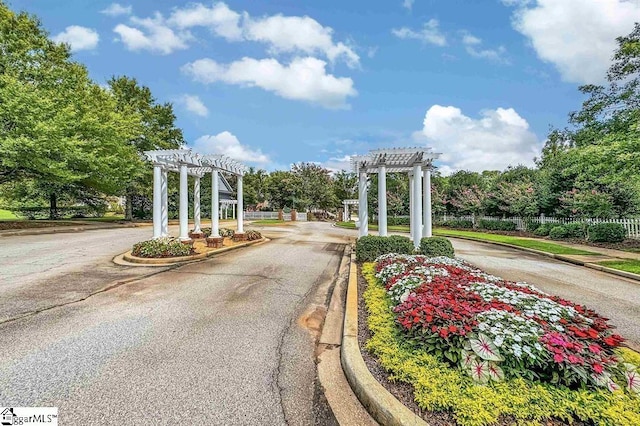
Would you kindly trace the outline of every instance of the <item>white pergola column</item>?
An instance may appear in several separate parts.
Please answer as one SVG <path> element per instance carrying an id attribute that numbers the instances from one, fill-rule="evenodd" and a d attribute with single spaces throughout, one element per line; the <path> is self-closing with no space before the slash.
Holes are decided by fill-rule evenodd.
<path id="1" fill-rule="evenodd" d="M 161 165 L 155 164 L 153 170 L 153 238 L 156 239 L 162 237 L 162 170 Z"/>
<path id="2" fill-rule="evenodd" d="M 211 233 L 211 237 L 219 237 L 219 183 L 218 170 L 214 169 L 211 173 L 212 179 L 212 191 L 211 214 L 212 222 Z"/>
<path id="3" fill-rule="evenodd" d="M 232 219 L 235 219 L 236 217 L 236 205 L 235 207 L 232 203 L 231 207 L 232 217 Z"/>
<path id="4" fill-rule="evenodd" d="M 365 170 L 361 170 L 359 174 L 359 222 L 360 226 L 359 231 L 359 237 L 362 237 L 368 235 L 368 216 L 367 193 L 367 174 Z"/>
<path id="5" fill-rule="evenodd" d="M 387 236 L 387 208 L 386 185 L 386 166 L 383 164 L 378 167 L 378 227 L 380 236 Z"/>
<path id="6" fill-rule="evenodd" d="M 414 233 L 415 220 L 414 215 L 414 179 L 413 172 L 408 172 L 409 180 L 409 207 L 410 229 L 410 238 L 413 239 Z"/>
<path id="7" fill-rule="evenodd" d="M 422 237 L 432 237 L 432 216 L 431 193 L 431 170 L 430 166 L 428 166 L 423 168 L 423 190 L 424 194 L 423 203 L 423 230 Z"/>
<path id="8" fill-rule="evenodd" d="M 163 169 L 161 173 L 161 236 L 165 237 L 169 236 L 168 225 L 168 173 L 166 169 Z"/>
<path id="9" fill-rule="evenodd" d="M 343 201 L 343 215 L 342 219 L 345 223 L 346 222 L 348 221 L 347 216 L 348 216 L 347 211 L 347 205 L 346 201 Z"/>
<path id="10" fill-rule="evenodd" d="M 413 228 L 413 237 L 414 247 L 418 248 L 419 247 L 422 234 L 422 190 L 421 167 L 420 163 L 413 166 L 413 172 L 414 176 L 413 183 L 414 183 L 413 190 L 414 195 L 413 198 L 413 218 L 416 222 Z"/>
<path id="11" fill-rule="evenodd" d="M 187 165 L 181 163 L 179 171 L 180 175 L 179 195 L 180 199 L 179 208 L 180 231 L 179 238 L 180 240 L 185 241 L 189 240 L 188 231 L 188 169 Z"/>
<path id="12" fill-rule="evenodd" d="M 194 180 L 194 233 L 198 233 L 201 232 L 201 221 L 200 188 L 200 183 L 201 177 L 196 176 Z"/>
<path id="13" fill-rule="evenodd" d="M 237 178 L 237 208 L 238 212 L 237 217 L 237 233 L 243 234 L 243 227 L 243 176 L 239 175 Z"/>

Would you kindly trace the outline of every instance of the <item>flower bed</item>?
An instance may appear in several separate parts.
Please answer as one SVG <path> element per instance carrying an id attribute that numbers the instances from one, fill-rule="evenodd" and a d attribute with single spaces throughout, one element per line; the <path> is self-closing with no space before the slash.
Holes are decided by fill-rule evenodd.
<path id="1" fill-rule="evenodd" d="M 424 408 L 432 410 L 452 410 L 459 423 L 472 425 L 493 423 L 501 416 L 512 416 L 518 419 L 539 420 L 553 417 L 566 420 L 575 418 L 612 424 L 640 424 L 640 384 L 635 365 L 625 363 L 618 349 L 623 338 L 613 333 L 606 319 L 581 306 L 544 293 L 525 283 L 509 282 L 483 272 L 459 260 L 402 255 L 386 255 L 378 258 L 374 268 L 372 264 L 365 265 L 364 270 L 370 287 L 365 294 L 366 299 L 377 293 L 377 305 L 384 305 L 387 320 L 370 315 L 373 337 L 370 347 L 394 377 L 412 383 L 416 390 L 416 401 Z M 396 354 L 389 350 L 391 336 L 378 337 L 382 329 L 397 340 Z M 424 383 L 419 364 L 430 366 L 429 376 L 432 383 Z M 522 403 L 528 398 L 535 406 L 523 408 Z M 468 400 L 469 395 L 481 395 L 483 399 Z M 456 393 L 447 396 L 444 391 Z"/>
<path id="2" fill-rule="evenodd" d="M 145 241 L 134 244 L 132 251 L 132 255 L 147 258 L 156 258 L 177 257 L 190 256 L 193 252 L 193 247 L 188 244 L 183 244 L 179 239 L 170 237 L 164 237 Z"/>

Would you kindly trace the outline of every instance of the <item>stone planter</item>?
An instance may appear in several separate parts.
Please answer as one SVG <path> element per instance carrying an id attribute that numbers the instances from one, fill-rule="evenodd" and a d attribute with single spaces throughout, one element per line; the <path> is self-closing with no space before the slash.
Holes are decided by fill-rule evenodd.
<path id="1" fill-rule="evenodd" d="M 237 231 L 234 235 L 233 240 L 234 242 L 245 241 L 246 241 L 246 234 L 244 233 L 237 233 Z"/>
<path id="2" fill-rule="evenodd" d="M 193 247 L 194 241 L 195 240 L 189 239 L 187 240 L 182 240 L 180 241 L 182 244 L 189 245 Z"/>
<path id="3" fill-rule="evenodd" d="M 207 237 L 206 240 L 207 247 L 212 248 L 222 248 L 224 239 L 223 237 Z"/>
<path id="4" fill-rule="evenodd" d="M 190 230 L 189 234 L 188 234 L 191 239 L 201 239 L 205 238 L 205 234 L 202 231 L 198 232 L 191 232 Z"/>

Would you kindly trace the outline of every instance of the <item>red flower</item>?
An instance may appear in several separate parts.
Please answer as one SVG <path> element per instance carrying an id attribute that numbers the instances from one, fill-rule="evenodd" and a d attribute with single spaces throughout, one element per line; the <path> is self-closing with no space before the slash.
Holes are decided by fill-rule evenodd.
<path id="1" fill-rule="evenodd" d="M 557 352 L 554 356 L 554 360 L 556 363 L 560 363 L 564 361 L 564 356 L 562 354 L 558 353 Z"/>

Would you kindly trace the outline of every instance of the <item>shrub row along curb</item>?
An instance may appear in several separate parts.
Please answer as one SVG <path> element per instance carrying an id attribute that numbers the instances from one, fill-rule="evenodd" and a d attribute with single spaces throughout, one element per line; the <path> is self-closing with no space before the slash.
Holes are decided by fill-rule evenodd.
<path id="1" fill-rule="evenodd" d="M 380 424 L 393 426 L 410 425 L 428 426 L 428 424 L 399 401 L 376 380 L 366 366 L 359 349 L 358 340 L 358 278 L 357 267 L 353 253 L 351 259 L 347 295 L 341 352 L 341 362 L 345 375 L 355 394 L 366 409 Z"/>
<path id="2" fill-rule="evenodd" d="M 244 242 L 233 246 L 226 247 L 216 250 L 189 256 L 158 258 L 144 258 L 132 255 L 130 250 L 123 254 L 123 260 L 135 264 L 130 266 L 143 266 L 158 265 L 165 266 L 192 261 L 205 259 L 225 252 L 259 243 L 271 241 L 264 236 L 262 239 Z"/>
<path id="3" fill-rule="evenodd" d="M 470 237 L 453 235 L 448 235 L 444 233 L 439 234 L 449 238 L 460 239 L 507 247 L 551 258 L 565 262 L 589 268 L 603 272 L 623 277 L 637 281 L 640 281 L 640 275 L 629 272 L 617 270 L 592 263 L 583 261 L 562 255 L 555 254 L 518 246 L 506 243 L 490 241 Z"/>

